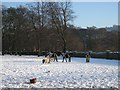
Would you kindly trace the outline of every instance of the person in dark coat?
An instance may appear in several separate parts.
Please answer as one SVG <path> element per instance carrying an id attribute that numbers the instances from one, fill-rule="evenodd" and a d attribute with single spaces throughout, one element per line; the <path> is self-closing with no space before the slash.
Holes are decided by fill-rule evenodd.
<path id="1" fill-rule="evenodd" d="M 71 58 L 69 54 L 65 53 L 62 54 L 63 58 L 63 62 L 62 60 L 63 63 L 65 58 L 66 61 L 67 63 L 67 59 L 68 57 L 68 62 L 71 62 Z"/>
<path id="2" fill-rule="evenodd" d="M 57 55 L 56 53 L 53 53 L 54 61 L 58 62 Z"/>
<path id="3" fill-rule="evenodd" d="M 67 63 L 66 54 L 67 53 L 62 53 L 63 59 L 62 63 L 63 61 L 64 63 L 64 59 L 65 59 Z"/>

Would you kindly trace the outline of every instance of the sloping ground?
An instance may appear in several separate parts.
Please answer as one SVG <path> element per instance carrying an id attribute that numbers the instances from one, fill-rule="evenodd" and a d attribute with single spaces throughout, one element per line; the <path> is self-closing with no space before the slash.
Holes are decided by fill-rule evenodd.
<path id="1" fill-rule="evenodd" d="M 2 71 L 0 74 L 1 77 L 2 75 L 2 83 L 1 87 L 3 88 L 7 87 L 12 88 L 64 88 L 62 87 L 69 88 L 118 88 L 118 61 L 113 60 L 97 59 L 92 58 L 90 63 L 85 63 L 85 58 L 72 58 L 72 62 L 61 62 L 62 58 L 60 56 L 59 58 L 59 62 L 53 62 L 50 64 L 42 64 L 41 61 L 44 57 L 30 56 L 12 56 L 7 55 L 3 56 L 0 56 L 0 57 L 2 61 Z M 37 83 L 33 84 L 31 84 L 30 85 L 29 80 L 33 78 L 37 78 Z"/>

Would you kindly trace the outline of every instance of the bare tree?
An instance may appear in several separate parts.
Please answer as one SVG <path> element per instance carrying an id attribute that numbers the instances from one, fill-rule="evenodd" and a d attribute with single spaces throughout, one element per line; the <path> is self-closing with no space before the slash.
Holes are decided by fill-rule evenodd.
<path id="1" fill-rule="evenodd" d="M 41 45 L 40 47 L 41 43 L 41 40 L 42 36 L 41 35 L 41 31 L 44 30 L 45 26 L 46 28 L 47 22 L 47 18 L 46 11 L 47 13 L 46 8 L 46 2 L 36 2 L 34 3 L 33 3 L 29 5 L 30 13 L 29 15 L 32 23 L 33 25 L 33 27 L 36 32 L 37 47 L 36 50 L 37 48 L 38 54 L 41 50 L 40 51 L 41 47 L 40 49 Z"/>
<path id="2" fill-rule="evenodd" d="M 63 52 L 66 52 L 66 37 L 65 39 L 66 32 L 67 28 L 68 30 L 68 26 L 69 22 L 73 19 L 72 13 L 73 13 L 71 9 L 71 3 L 69 2 L 50 2 L 48 3 L 49 11 L 49 15 L 51 18 L 50 19 L 52 20 L 50 20 L 52 24 L 53 27 L 55 27 L 60 38 L 62 39 L 63 43 Z"/>

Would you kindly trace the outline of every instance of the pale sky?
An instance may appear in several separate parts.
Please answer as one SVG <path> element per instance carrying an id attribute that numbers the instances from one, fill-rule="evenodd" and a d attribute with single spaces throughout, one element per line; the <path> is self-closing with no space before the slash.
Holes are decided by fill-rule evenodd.
<path id="1" fill-rule="evenodd" d="M 90 26 L 102 27 L 106 27 L 107 25 L 107 27 L 112 26 L 116 24 L 118 24 L 118 2 L 72 2 L 72 9 L 74 12 L 74 16 L 76 16 L 76 18 L 74 20 L 73 24 L 78 27 L 85 27 L 83 28 Z M 7 7 L 15 7 L 20 5 L 24 5 L 28 2 L 2 2 L 4 3 L 1 3 Z"/>

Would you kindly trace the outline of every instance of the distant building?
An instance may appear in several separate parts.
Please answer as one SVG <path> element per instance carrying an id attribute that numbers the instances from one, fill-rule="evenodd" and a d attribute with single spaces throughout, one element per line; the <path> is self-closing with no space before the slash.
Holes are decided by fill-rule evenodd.
<path id="1" fill-rule="evenodd" d="M 118 31 L 118 30 L 120 27 L 120 25 L 113 25 L 113 27 L 106 27 L 106 30 L 109 31 Z"/>

